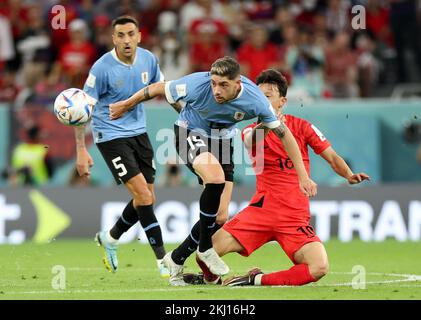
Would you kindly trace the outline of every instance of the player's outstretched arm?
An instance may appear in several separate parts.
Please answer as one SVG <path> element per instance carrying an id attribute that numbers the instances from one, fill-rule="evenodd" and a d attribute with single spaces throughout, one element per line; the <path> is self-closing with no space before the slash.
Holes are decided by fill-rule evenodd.
<path id="1" fill-rule="evenodd" d="M 311 197 L 317 195 L 317 184 L 313 181 L 312 181 L 308 175 L 304 165 L 299 147 L 294 137 L 287 126 L 282 122 L 280 122 L 280 125 L 272 130 L 272 131 L 282 142 L 287 153 L 289 157 L 293 163 L 298 175 L 301 190 L 306 196 Z"/>
<path id="2" fill-rule="evenodd" d="M 138 91 L 129 98 L 125 100 L 114 103 L 109 105 L 110 117 L 113 120 L 120 118 L 126 112 L 136 105 L 144 101 L 147 101 L 155 97 L 165 95 L 165 82 L 158 82 L 150 85 Z"/>
<path id="3" fill-rule="evenodd" d="M 76 168 L 80 176 L 89 178 L 90 174 L 89 169 L 94 165 L 93 160 L 86 148 L 85 141 L 85 125 L 75 127 L 76 153 L 77 153 Z"/>
<path id="4" fill-rule="evenodd" d="M 323 151 L 320 155 L 325 159 L 336 173 L 341 176 L 347 180 L 349 184 L 356 184 L 360 183 L 365 180 L 370 180 L 370 178 L 367 174 L 363 172 L 355 174 L 351 170 L 348 165 L 342 157 L 338 155 L 332 147 L 328 147 L 327 149 Z"/>

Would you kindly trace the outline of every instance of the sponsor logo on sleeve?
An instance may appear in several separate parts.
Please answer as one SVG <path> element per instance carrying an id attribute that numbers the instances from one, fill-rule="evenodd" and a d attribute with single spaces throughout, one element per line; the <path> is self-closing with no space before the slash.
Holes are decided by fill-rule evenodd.
<path id="1" fill-rule="evenodd" d="M 86 85 L 91 88 L 94 88 L 95 87 L 96 77 L 97 76 L 95 76 L 91 73 L 89 73 L 89 75 L 86 81 Z"/>
<path id="2" fill-rule="evenodd" d="M 177 85 L 176 86 L 176 90 L 178 97 L 185 97 L 187 94 L 186 84 L 179 84 Z"/>

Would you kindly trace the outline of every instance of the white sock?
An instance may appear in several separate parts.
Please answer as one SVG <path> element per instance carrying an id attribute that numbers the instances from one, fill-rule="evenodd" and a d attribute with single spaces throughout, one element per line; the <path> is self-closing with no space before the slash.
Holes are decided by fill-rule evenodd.
<path id="1" fill-rule="evenodd" d="M 106 233 L 106 238 L 108 242 L 112 244 L 116 244 L 118 243 L 118 239 L 114 239 L 110 234 L 110 231 L 109 231 L 107 232 Z"/>
<path id="2" fill-rule="evenodd" d="M 263 274 L 259 274 L 255 276 L 254 281 L 254 285 L 259 286 L 261 286 L 261 281 Z"/>
<path id="3" fill-rule="evenodd" d="M 157 259 L 156 261 L 157 263 L 157 265 L 159 268 L 162 263 L 162 260 L 164 259 Z"/>

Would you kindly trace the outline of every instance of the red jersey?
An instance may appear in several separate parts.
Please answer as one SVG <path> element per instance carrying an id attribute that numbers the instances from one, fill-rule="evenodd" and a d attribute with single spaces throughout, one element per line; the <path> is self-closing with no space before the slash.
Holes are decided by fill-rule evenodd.
<path id="1" fill-rule="evenodd" d="M 90 66 L 94 63 L 96 56 L 96 50 L 94 46 L 90 43 L 86 42 L 78 46 L 74 45 L 73 43 L 69 42 L 60 49 L 59 56 L 59 61 L 63 68 L 64 72 L 70 75 L 81 72 L 88 72 Z"/>
<path id="2" fill-rule="evenodd" d="M 213 62 L 217 59 L 225 55 L 227 51 L 226 38 L 228 31 L 227 27 L 223 21 L 212 18 L 206 17 L 204 18 L 196 19 L 192 21 L 189 32 L 193 35 L 193 41 L 190 47 L 190 63 L 192 66 L 194 72 L 201 71 L 206 71 L 210 69 Z"/>
<path id="3" fill-rule="evenodd" d="M 252 160 L 254 169 L 256 173 L 256 194 L 269 193 L 277 193 L 281 196 L 275 196 L 278 200 L 287 205 L 293 209 L 303 210 L 305 207 L 308 211 L 309 202 L 308 198 L 303 195 L 299 188 L 298 175 L 294 168 L 293 164 L 284 148 L 282 143 L 274 133 L 269 132 L 265 140 L 259 143 L 248 152 Z M 316 154 L 320 154 L 330 146 L 329 142 L 317 128 L 306 120 L 290 115 L 285 115 L 283 120 L 294 136 L 298 144 L 303 160 L 305 168 L 310 177 L 310 166 L 308 146 L 312 148 Z M 244 134 L 254 128 L 258 124 L 254 123 L 242 129 L 242 138 L 244 142 Z"/>

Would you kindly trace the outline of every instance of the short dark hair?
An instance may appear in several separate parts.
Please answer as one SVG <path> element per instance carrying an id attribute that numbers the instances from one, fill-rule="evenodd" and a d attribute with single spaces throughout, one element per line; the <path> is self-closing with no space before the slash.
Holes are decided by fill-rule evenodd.
<path id="1" fill-rule="evenodd" d="M 114 29 L 116 25 L 123 25 L 128 23 L 132 23 L 136 25 L 136 27 L 139 27 L 139 23 L 137 19 L 135 17 L 127 15 L 123 15 L 118 17 L 112 21 L 112 26 Z"/>
<path id="2" fill-rule="evenodd" d="M 237 61 L 233 58 L 229 56 L 225 56 L 225 57 L 218 59 L 212 64 L 210 72 L 211 75 L 217 75 L 223 77 L 228 77 L 228 79 L 232 80 L 236 78 L 236 77 L 240 75 L 240 66 Z"/>
<path id="3" fill-rule="evenodd" d="M 263 84 L 273 84 L 277 86 L 280 94 L 282 97 L 286 97 L 287 93 L 288 85 L 288 83 L 285 77 L 279 71 L 272 69 L 267 69 L 259 74 L 256 80 L 256 84 L 258 85 Z"/>

